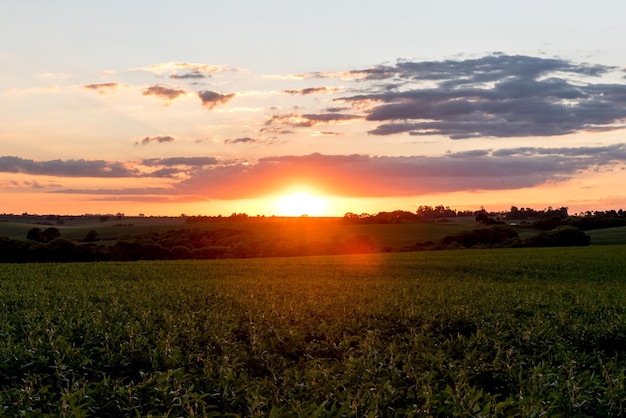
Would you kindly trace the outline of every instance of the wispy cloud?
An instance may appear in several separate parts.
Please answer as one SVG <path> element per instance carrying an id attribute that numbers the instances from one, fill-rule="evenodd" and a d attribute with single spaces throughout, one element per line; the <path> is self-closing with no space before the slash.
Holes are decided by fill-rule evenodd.
<path id="1" fill-rule="evenodd" d="M 82 159 L 76 160 L 56 160 L 40 161 L 10 156 L 2 156 L 0 159 L 0 172 L 29 174 L 32 175 L 43 175 L 65 177 L 138 177 L 143 174 L 130 163 L 100 160 L 86 160 Z"/>
<path id="2" fill-rule="evenodd" d="M 174 142 L 175 140 L 176 139 L 171 136 L 159 136 L 151 137 L 147 136 L 142 139 L 135 142 L 135 145 L 147 145 L 153 142 L 161 143 L 165 143 Z"/>
<path id="3" fill-rule="evenodd" d="M 181 166 L 179 165 L 188 166 L 205 166 L 214 165 L 218 164 L 219 160 L 214 157 L 170 157 L 166 158 L 159 158 L 145 159 L 141 161 L 141 165 L 148 166 Z"/>
<path id="4" fill-rule="evenodd" d="M 108 82 L 110 83 L 98 83 L 85 85 L 83 86 L 85 89 L 98 91 L 97 92 L 100 94 L 104 94 L 108 93 L 112 91 L 115 91 L 122 86 L 120 83 L 112 82 Z"/>
<path id="5" fill-rule="evenodd" d="M 345 133 L 330 131 L 316 131 L 311 134 L 313 136 L 343 136 L 347 135 Z"/>
<path id="6" fill-rule="evenodd" d="M 254 138 L 248 137 L 240 137 L 242 138 L 228 139 L 224 140 L 225 145 L 226 144 L 250 144 L 255 143 L 262 142 L 262 140 Z"/>
<path id="7" fill-rule="evenodd" d="M 134 68 L 130 71 L 143 71 L 152 73 L 159 76 L 167 75 L 172 78 L 184 79 L 185 78 L 198 78 L 209 77 L 216 73 L 228 71 L 239 71 L 239 69 L 228 67 L 224 65 L 218 65 L 199 63 L 175 62 L 166 62 L 142 67 Z"/>
<path id="8" fill-rule="evenodd" d="M 338 123 L 345 122 L 357 119 L 362 119 L 362 117 L 357 115 L 334 113 L 306 114 L 289 113 L 289 114 L 274 115 L 266 122 L 266 126 L 274 126 L 272 125 L 295 127 L 311 127 L 319 124 Z"/>
<path id="9" fill-rule="evenodd" d="M 335 92 L 339 90 L 336 88 L 322 87 L 308 87 L 310 88 L 295 89 L 291 89 L 283 90 L 283 92 L 288 94 L 295 95 L 306 95 L 323 93 Z"/>

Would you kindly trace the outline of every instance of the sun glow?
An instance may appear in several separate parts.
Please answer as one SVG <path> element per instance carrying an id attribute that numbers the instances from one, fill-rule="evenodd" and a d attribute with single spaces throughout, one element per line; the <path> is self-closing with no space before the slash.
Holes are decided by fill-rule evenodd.
<path id="1" fill-rule="evenodd" d="M 324 198 L 306 192 L 298 191 L 279 198 L 276 202 L 276 208 L 278 216 L 327 216 L 328 201 Z"/>

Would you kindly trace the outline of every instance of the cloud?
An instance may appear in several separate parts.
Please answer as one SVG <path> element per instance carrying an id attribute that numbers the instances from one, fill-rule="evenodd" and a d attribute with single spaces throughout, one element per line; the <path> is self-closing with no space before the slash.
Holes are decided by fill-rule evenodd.
<path id="1" fill-rule="evenodd" d="M 0 159 L 0 172 L 29 174 L 30 175 L 42 175 L 66 177 L 140 177 L 142 174 L 139 170 L 128 163 L 99 160 L 86 160 L 82 159 L 76 160 L 59 160 L 39 161 L 11 156 L 2 156 Z"/>
<path id="2" fill-rule="evenodd" d="M 573 157 L 593 157 L 597 158 L 602 157 L 608 162 L 612 159 L 626 161 L 626 146 L 623 144 L 614 144 L 614 145 L 591 147 L 574 147 L 552 148 L 528 147 L 511 148 L 494 151 L 491 155 L 499 157 L 519 156 L 528 157 L 546 155 L 555 155 Z"/>
<path id="3" fill-rule="evenodd" d="M 338 90 L 339 89 L 334 88 L 322 87 L 309 87 L 311 88 L 307 88 L 292 90 L 283 90 L 284 93 L 295 95 L 308 95 L 312 94 L 323 93 L 334 92 Z"/>
<path id="4" fill-rule="evenodd" d="M 194 170 L 207 166 L 218 164 L 218 159 L 211 157 L 177 157 L 148 159 L 138 162 L 128 162 L 97 160 L 59 160 L 39 161 L 12 156 L 1 156 L 0 161 L 0 172 L 33 175 L 41 175 L 59 177 L 115 178 L 180 178 L 180 176 L 189 176 Z M 49 186 L 59 187 L 59 185 L 50 183 Z M 149 167 L 159 167 L 153 171 Z"/>
<path id="5" fill-rule="evenodd" d="M 214 165 L 218 164 L 219 160 L 213 157 L 170 157 L 166 158 L 159 158 L 145 159 L 141 161 L 141 165 L 148 166 L 177 166 L 181 165 L 186 166 L 199 166 Z"/>
<path id="6" fill-rule="evenodd" d="M 133 68 L 130 71 L 143 71 L 152 73 L 159 76 L 167 74 L 172 78 L 184 79 L 185 78 L 196 78 L 209 77 L 213 74 L 226 71 L 239 71 L 239 69 L 229 67 L 222 65 L 217 65 L 197 63 L 175 62 L 166 62 L 143 67 Z"/>
<path id="7" fill-rule="evenodd" d="M 259 130 L 259 133 L 263 134 L 280 135 L 292 134 L 295 132 L 294 131 L 286 129 L 273 127 L 266 127 Z"/>
<path id="8" fill-rule="evenodd" d="M 143 96 L 156 96 L 168 102 L 170 102 L 188 93 L 184 90 L 165 86 L 158 84 L 149 87 L 143 91 Z"/>
<path id="9" fill-rule="evenodd" d="M 235 144 L 242 143 L 249 144 L 254 143 L 261 142 L 261 140 L 249 137 L 240 137 L 242 138 L 231 139 L 227 139 L 223 142 L 226 144 Z"/>
<path id="10" fill-rule="evenodd" d="M 331 155 L 313 154 L 301 156 L 285 156 L 264 158 L 255 163 L 243 163 L 211 167 L 197 172 L 191 177 L 180 182 L 176 187 L 181 193 L 200 195 L 217 199 L 231 199 L 259 197 L 271 194 L 295 184 L 311 185 L 333 195 L 361 197 L 405 196 L 461 191 L 518 189 L 567 180 L 581 171 L 617 162 L 626 162 L 626 143 L 614 146 L 591 149 L 565 148 L 561 150 L 555 149 L 538 149 L 530 155 L 518 155 L 517 151 L 489 153 L 481 150 L 453 153 L 438 157 L 416 156 L 397 157 L 357 155 Z"/>
<path id="11" fill-rule="evenodd" d="M 31 181 L 27 180 L 18 180 L 13 179 L 6 181 L 0 181 L 0 188 L 26 188 L 43 189 L 47 187 L 56 188 L 61 187 L 61 185 L 57 183 L 51 182 L 49 181 L 46 186 L 41 184 L 35 180 Z"/>
<path id="12" fill-rule="evenodd" d="M 330 131 L 316 131 L 311 134 L 313 136 L 344 136 L 347 134 L 338 132 Z"/>
<path id="13" fill-rule="evenodd" d="M 83 88 L 91 90 L 96 90 L 100 94 L 105 94 L 111 91 L 114 91 L 118 89 L 121 85 L 121 84 L 113 82 L 109 82 L 111 83 L 100 83 L 84 85 Z"/>
<path id="14" fill-rule="evenodd" d="M 181 80 L 190 79 L 202 79 L 210 77 L 210 74 L 204 73 L 200 71 L 196 70 L 192 70 L 194 71 L 185 72 L 181 74 L 171 74 L 169 77 L 172 79 L 183 79 Z"/>
<path id="15" fill-rule="evenodd" d="M 352 74 L 360 76 L 367 80 L 428 80 L 445 81 L 453 84 L 461 84 L 498 81 L 508 77 L 532 79 L 556 72 L 572 73 L 591 76 L 599 76 L 617 68 L 598 65 L 576 64 L 562 59 L 533 57 L 520 55 L 506 55 L 499 52 L 479 58 L 462 60 L 425 61 L 419 62 L 400 60 L 394 65 L 382 65 L 362 70 L 352 71 Z"/>
<path id="16" fill-rule="evenodd" d="M 356 71 L 363 79 L 360 94 L 334 99 L 364 108 L 366 120 L 379 124 L 368 132 L 374 135 L 387 135 L 403 133 L 420 136 L 427 135 L 443 135 L 451 138 L 551 136 L 564 135 L 584 131 L 613 130 L 626 128 L 626 85 L 601 83 L 599 77 L 618 70 L 614 67 L 573 63 L 565 60 L 495 54 L 476 59 L 417 62 L 402 61 L 395 64 Z"/>
<path id="17" fill-rule="evenodd" d="M 213 157 L 179 157 L 148 159 L 137 162 L 67 160 L 39 161 L 27 160 L 16 157 L 0 157 L 0 172 L 72 177 L 146 177 L 171 179 L 170 187 L 154 188 L 136 188 L 115 190 L 99 189 L 72 189 L 55 191 L 59 193 L 129 195 L 163 195 L 170 198 L 195 196 L 198 200 L 255 198 L 274 194 L 293 185 L 306 185 L 318 188 L 331 195 L 358 197 L 413 196 L 436 193 L 483 190 L 512 190 L 567 180 L 585 170 L 593 170 L 603 167 L 623 167 L 626 162 L 626 143 L 606 146 L 589 147 L 539 148 L 530 147 L 508 148 L 493 151 L 471 150 L 445 154 L 441 156 L 403 156 L 333 155 L 313 154 L 297 156 L 279 156 L 262 158 L 257 161 L 221 161 Z"/>
<path id="18" fill-rule="evenodd" d="M 303 114 L 289 113 L 291 114 L 276 115 L 272 116 L 266 123 L 266 126 L 274 125 L 296 127 L 311 127 L 320 124 L 335 123 L 344 122 L 357 119 L 362 119 L 362 117 L 357 115 L 333 113 L 309 114 Z"/>
<path id="19" fill-rule="evenodd" d="M 210 110 L 219 104 L 224 104 L 232 99 L 236 94 L 221 94 L 217 92 L 213 91 L 203 91 L 198 93 L 198 95 L 202 102 L 202 105 L 206 107 Z"/>
<path id="20" fill-rule="evenodd" d="M 131 188 L 109 189 L 66 189 L 54 191 L 51 193 L 72 194 L 106 195 L 113 195 L 113 197 L 121 196 L 144 195 L 170 195 L 171 189 L 163 187 L 144 187 L 142 188 Z M 123 197 L 122 200 L 126 200 Z"/>
<path id="21" fill-rule="evenodd" d="M 479 157 L 483 157 L 489 155 L 489 151 L 485 150 L 471 150 L 467 151 L 463 151 L 454 153 L 450 152 L 451 153 L 446 154 L 446 157 L 451 158 L 464 158 Z"/>
<path id="22" fill-rule="evenodd" d="M 161 136 L 149 137 L 147 136 L 140 141 L 136 141 L 134 145 L 146 145 L 153 142 L 164 143 L 170 142 L 174 142 L 175 140 L 176 139 L 170 136 Z"/>

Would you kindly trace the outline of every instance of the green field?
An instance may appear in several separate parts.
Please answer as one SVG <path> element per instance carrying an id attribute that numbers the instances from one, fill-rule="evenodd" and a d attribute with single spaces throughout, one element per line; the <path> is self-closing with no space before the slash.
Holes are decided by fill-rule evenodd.
<path id="1" fill-rule="evenodd" d="M 603 245 L 622 244 L 626 242 L 626 227 L 616 227 L 612 228 L 588 231 L 589 236 L 590 235 L 592 244 L 597 245 Z"/>
<path id="2" fill-rule="evenodd" d="M 101 222 L 98 216 L 64 217 L 64 225 L 57 225 L 45 217 L 3 216 L 0 220 L 0 237 L 4 236 L 13 239 L 24 240 L 29 230 L 33 228 L 45 229 L 51 227 L 58 228 L 62 238 L 73 240 L 83 240 L 89 231 L 94 230 L 97 234 L 99 244 L 112 245 L 119 240 L 128 240 L 149 232 L 162 234 L 172 230 L 190 229 L 200 231 L 213 231 L 226 228 L 243 232 L 246 236 L 259 238 L 265 242 L 277 242 L 284 241 L 285 237 L 298 237 L 299 242 L 303 243 L 337 238 L 342 239 L 358 236 L 367 237 L 379 251 L 401 251 L 418 243 L 427 241 L 440 242 L 443 237 L 478 227 L 473 217 L 459 217 L 437 222 L 411 222 L 380 224 L 357 224 L 345 222 L 342 218 L 295 218 L 277 217 L 260 218 L 252 217 L 242 221 L 229 221 L 225 217 L 221 222 L 185 224 L 185 218 L 177 217 L 124 217 L 120 220 L 112 216 L 107 222 Z M 609 245 L 626 244 L 626 227 L 587 231 L 593 245 Z M 537 229 L 515 227 L 521 239 L 525 239 L 540 233 Z"/>
<path id="3" fill-rule="evenodd" d="M 2 216 L 0 220 L 0 236 L 6 236 L 13 239 L 25 239 L 27 232 L 32 228 L 45 229 L 51 227 L 57 228 L 63 238 L 78 240 L 84 238 L 88 232 L 93 229 L 104 239 L 116 239 L 120 237 L 136 235 L 150 231 L 164 231 L 184 226 L 184 218 L 164 217 L 126 217 L 119 219 L 112 217 L 106 222 L 100 221 L 99 216 L 80 216 L 63 218 L 64 224 L 58 226 L 54 220 L 50 220 L 40 216 L 25 217 L 19 216 Z"/>
<path id="4" fill-rule="evenodd" d="M 3 264 L 0 275 L 0 416 L 224 416 L 563 416 L 619 416 L 624 412 L 626 396 L 626 246 L 595 246 L 571 248 L 479 250 L 271 259 L 113 263 Z"/>

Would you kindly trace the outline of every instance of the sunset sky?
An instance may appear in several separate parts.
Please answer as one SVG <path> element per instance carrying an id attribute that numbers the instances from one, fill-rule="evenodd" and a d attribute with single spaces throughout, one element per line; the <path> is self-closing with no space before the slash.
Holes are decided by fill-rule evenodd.
<path id="1" fill-rule="evenodd" d="M 289 215 L 297 199 L 310 215 L 341 216 L 346 212 L 367 213 L 398 209 L 414 211 L 421 205 L 443 205 L 458 209 L 565 206 L 572 212 L 626 208 L 626 53 L 623 30 L 626 2 L 616 1 L 413 1 L 159 1 L 5 0 L 0 11 L 0 213 L 73 214 L 122 212 L 128 215 L 229 215 L 233 213 Z"/>

